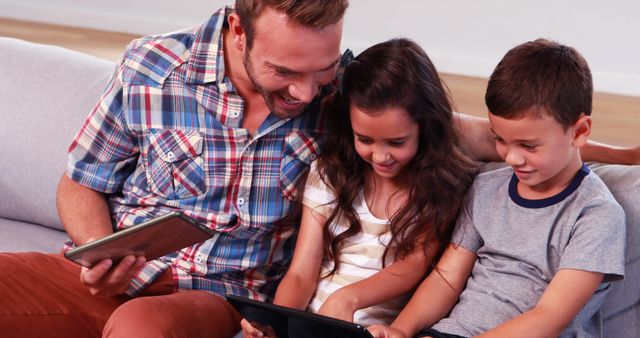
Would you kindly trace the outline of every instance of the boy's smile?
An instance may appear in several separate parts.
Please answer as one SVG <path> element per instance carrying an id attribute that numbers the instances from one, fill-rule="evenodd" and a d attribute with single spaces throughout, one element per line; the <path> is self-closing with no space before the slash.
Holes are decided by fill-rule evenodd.
<path id="1" fill-rule="evenodd" d="M 579 148 L 582 144 L 583 139 L 579 129 L 588 118 L 586 115 L 582 117 L 565 131 L 561 124 L 542 108 L 532 107 L 517 119 L 507 119 L 489 113 L 489 118 L 496 140 L 496 149 L 501 158 L 512 167 L 519 181 L 518 186 L 518 192 L 523 197 L 531 199 L 540 199 L 555 195 L 561 191 L 569 184 L 582 164 Z"/>

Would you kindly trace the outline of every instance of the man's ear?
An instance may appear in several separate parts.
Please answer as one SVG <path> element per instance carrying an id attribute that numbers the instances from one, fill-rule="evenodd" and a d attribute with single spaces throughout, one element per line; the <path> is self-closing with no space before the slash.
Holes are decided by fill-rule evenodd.
<path id="1" fill-rule="evenodd" d="M 592 125 L 592 121 L 591 117 L 586 115 L 583 113 L 573 126 L 571 128 L 573 132 L 573 145 L 579 148 L 583 146 L 587 143 L 589 136 L 591 132 Z"/>
<path id="2" fill-rule="evenodd" d="M 240 18 L 237 13 L 232 13 L 227 18 L 228 22 L 230 35 L 233 43 L 233 46 L 241 52 L 244 52 L 246 45 L 246 36 L 245 32 L 240 23 Z"/>

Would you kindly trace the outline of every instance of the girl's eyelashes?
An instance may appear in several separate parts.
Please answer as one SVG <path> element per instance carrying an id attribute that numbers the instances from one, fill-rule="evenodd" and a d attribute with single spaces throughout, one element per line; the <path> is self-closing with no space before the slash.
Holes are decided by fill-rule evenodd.
<path id="1" fill-rule="evenodd" d="M 401 140 L 397 141 L 387 141 L 388 144 L 393 147 L 399 147 L 403 146 L 406 142 L 407 141 Z M 358 137 L 357 140 L 359 143 L 366 144 L 371 144 L 374 142 L 371 139 Z"/>
<path id="2" fill-rule="evenodd" d="M 359 137 L 358 136 L 357 141 L 364 144 L 371 144 L 372 142 L 372 140 L 367 138 Z"/>

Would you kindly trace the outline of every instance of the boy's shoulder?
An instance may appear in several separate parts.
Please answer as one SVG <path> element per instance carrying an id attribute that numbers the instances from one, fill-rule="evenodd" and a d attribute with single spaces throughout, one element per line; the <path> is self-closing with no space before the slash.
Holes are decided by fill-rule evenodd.
<path id="1" fill-rule="evenodd" d="M 491 164 L 492 165 L 485 166 L 481 171 L 475 178 L 471 189 L 475 191 L 482 189 L 490 190 L 495 188 L 497 186 L 505 184 L 509 184 L 510 180 L 513 175 L 513 170 L 510 166 L 503 167 L 498 164 L 495 165 Z"/>
<path id="2" fill-rule="evenodd" d="M 589 174 L 585 176 L 582 183 L 578 189 L 580 190 L 581 196 L 584 200 L 600 204 L 609 205 L 623 212 L 621 207 L 607 186 L 602 180 L 594 171 L 590 170 Z"/>

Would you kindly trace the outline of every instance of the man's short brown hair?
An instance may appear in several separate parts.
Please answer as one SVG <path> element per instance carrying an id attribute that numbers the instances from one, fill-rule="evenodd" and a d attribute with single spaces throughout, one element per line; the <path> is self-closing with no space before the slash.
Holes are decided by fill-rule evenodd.
<path id="1" fill-rule="evenodd" d="M 348 6 L 348 0 L 236 0 L 235 4 L 236 12 L 240 18 L 240 23 L 246 35 L 247 48 L 251 49 L 255 33 L 254 24 L 257 17 L 268 7 L 285 14 L 293 22 L 300 25 L 313 28 L 323 28 L 339 22 L 343 17 Z"/>
<path id="2" fill-rule="evenodd" d="M 516 119 L 525 111 L 531 108 L 543 108 L 550 114 L 566 129 L 578 120 L 582 112 L 586 115 L 591 115 L 593 89 L 591 73 L 587 62 L 574 48 L 544 39 L 537 39 L 520 45 L 508 51 L 495 69 L 489 80 L 485 100 L 487 107 L 492 114 L 505 118 Z"/>

